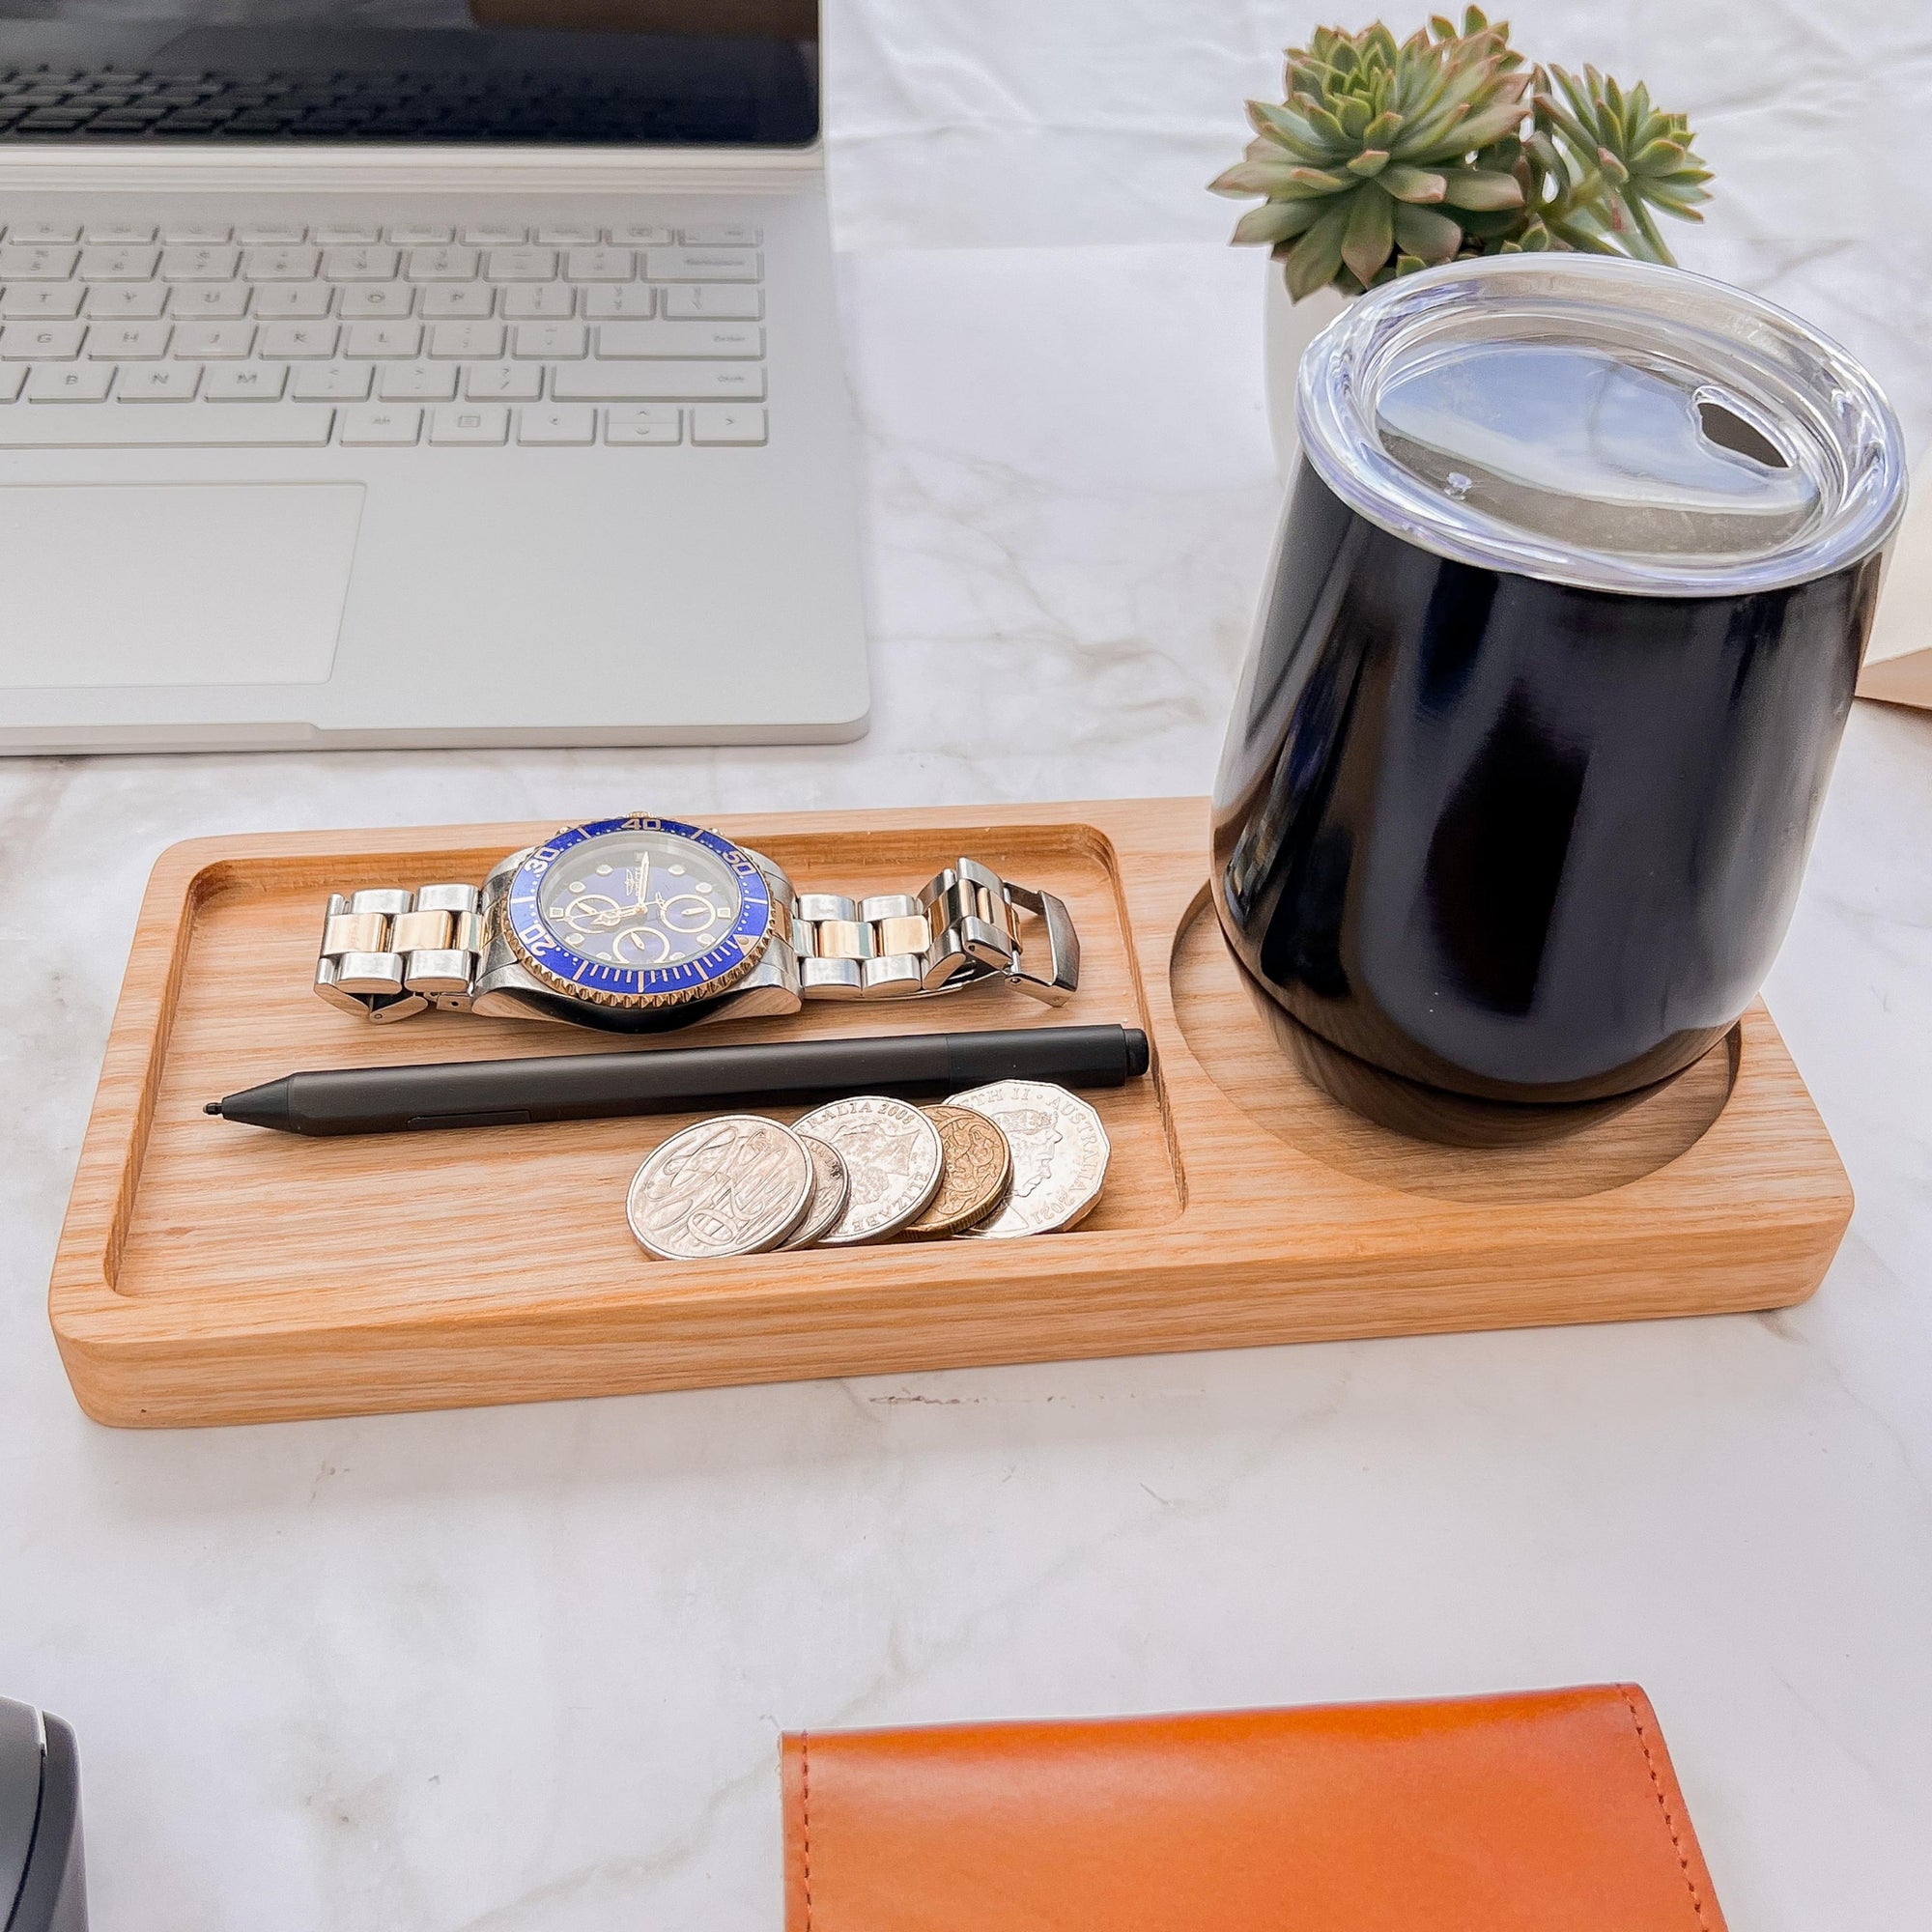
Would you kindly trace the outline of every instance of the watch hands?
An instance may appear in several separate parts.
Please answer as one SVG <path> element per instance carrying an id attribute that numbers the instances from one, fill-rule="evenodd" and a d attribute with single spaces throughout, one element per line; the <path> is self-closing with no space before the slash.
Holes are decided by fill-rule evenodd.
<path id="1" fill-rule="evenodd" d="M 599 929 L 611 929 L 641 917 L 647 919 L 655 912 L 662 919 L 665 901 L 661 898 L 654 900 L 642 900 L 627 908 L 615 908 L 610 912 L 582 913 L 575 906 L 567 910 L 574 921 L 587 923 Z"/>
<path id="2" fill-rule="evenodd" d="M 646 897 L 649 886 L 650 862 L 647 854 L 639 853 L 639 865 L 636 871 L 635 902 L 630 916 L 641 915 L 647 911 Z"/>

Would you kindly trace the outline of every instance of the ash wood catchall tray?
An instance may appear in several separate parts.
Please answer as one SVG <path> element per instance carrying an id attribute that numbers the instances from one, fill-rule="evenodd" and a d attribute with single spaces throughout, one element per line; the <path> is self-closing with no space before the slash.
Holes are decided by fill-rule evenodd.
<path id="1" fill-rule="evenodd" d="M 1233 965 L 1206 901 L 1204 803 L 1172 800 L 721 820 L 824 892 L 894 891 L 965 851 L 1069 901 L 1084 944 L 1081 991 L 1056 1013 L 1007 990 L 897 1006 L 817 1006 L 793 1019 L 705 1028 L 704 1040 L 1110 1020 L 1144 1025 L 1155 1046 L 1152 1077 L 1093 1094 L 1115 1147 L 1105 1198 L 1078 1231 L 1028 1239 L 882 1246 L 683 1264 L 646 1261 L 627 1233 L 623 1192 L 642 1155 L 691 1115 L 312 1142 L 204 1117 L 206 1100 L 300 1067 L 613 1049 L 611 1036 L 433 1014 L 388 1029 L 359 1024 L 317 1000 L 308 983 L 326 892 L 483 873 L 501 853 L 549 834 L 551 824 L 248 837 L 188 842 L 161 855 L 143 907 L 52 1277 L 50 1317 L 79 1403 L 103 1423 L 166 1427 L 436 1407 L 990 1363 L 1766 1308 L 1803 1299 L 1820 1281 L 1850 1215 L 1851 1194 L 1827 1133 L 1762 1007 L 1694 1069 L 1557 1144 L 1473 1150 L 1414 1141 L 1350 1113 L 1300 1073 L 1272 1015 Z"/>

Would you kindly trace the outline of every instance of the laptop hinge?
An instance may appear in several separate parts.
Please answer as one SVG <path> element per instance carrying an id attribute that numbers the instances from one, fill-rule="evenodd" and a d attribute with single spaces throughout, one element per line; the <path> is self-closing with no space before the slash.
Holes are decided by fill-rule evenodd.
<path id="1" fill-rule="evenodd" d="M 484 150 L 413 146 L 289 152 L 226 146 L 20 148 L 0 155 L 0 189 L 14 194 L 40 191 L 285 192 L 497 193 L 781 192 L 819 187 L 825 175 L 823 145 L 800 149 L 675 149 Z"/>

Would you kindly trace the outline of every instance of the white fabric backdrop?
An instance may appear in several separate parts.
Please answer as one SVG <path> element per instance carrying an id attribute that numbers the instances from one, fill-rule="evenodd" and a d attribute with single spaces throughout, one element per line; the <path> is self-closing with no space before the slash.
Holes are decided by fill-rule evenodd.
<path id="1" fill-rule="evenodd" d="M 1280 98 L 1279 50 L 1322 21 L 1356 29 L 1377 15 L 1368 3 L 1310 9 L 1306 0 L 826 0 L 827 105 L 840 245 L 861 248 L 1208 240 L 1225 235 L 1240 206 L 1203 191 L 1247 138 L 1240 103 L 1253 94 Z M 1932 439 L 1932 380 L 1922 352 L 1932 321 L 1932 0 L 1527 0 L 1503 14 L 1527 56 L 1577 68 L 1588 61 L 1688 115 L 1717 180 L 1705 226 L 1667 225 L 1682 262 L 1754 288 L 1810 317 L 1860 353 L 1889 390 L 1918 448 Z M 1389 24 L 1403 35 L 1440 6 L 1436 0 L 1391 8 Z"/>

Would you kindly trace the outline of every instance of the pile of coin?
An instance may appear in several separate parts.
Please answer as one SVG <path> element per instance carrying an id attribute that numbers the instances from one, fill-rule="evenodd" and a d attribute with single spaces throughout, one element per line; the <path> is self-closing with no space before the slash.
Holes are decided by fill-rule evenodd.
<path id="1" fill-rule="evenodd" d="M 1059 1231 L 1077 1225 L 1100 1199 L 1111 1147 L 1095 1110 L 1072 1094 L 1049 1083 L 1015 1080 L 985 1085 L 925 1109 L 894 1097 L 865 1094 L 824 1104 L 788 1126 L 756 1115 L 721 1116 L 667 1139 L 644 1162 L 631 1183 L 626 1208 L 631 1230 L 647 1254 L 666 1260 L 716 1259 L 785 1249 L 870 1244 L 893 1238 L 1008 1237 Z"/>

